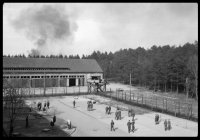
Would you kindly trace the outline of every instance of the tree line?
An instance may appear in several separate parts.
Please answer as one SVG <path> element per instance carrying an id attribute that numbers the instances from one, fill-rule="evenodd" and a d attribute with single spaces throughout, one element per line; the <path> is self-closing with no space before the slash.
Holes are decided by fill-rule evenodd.
<path id="1" fill-rule="evenodd" d="M 186 93 L 186 78 L 189 78 L 189 90 L 190 96 L 196 97 L 198 100 L 198 40 L 193 43 L 187 43 L 181 46 L 181 45 L 177 46 L 173 45 L 173 46 L 168 45 L 160 46 L 153 45 L 150 49 L 146 49 L 139 47 L 136 49 L 121 49 L 113 53 L 111 52 L 107 53 L 107 52 L 94 51 L 91 55 L 82 55 L 82 58 L 80 58 L 78 54 L 73 56 L 73 55 L 50 55 L 32 56 L 30 55 L 26 58 L 47 58 L 80 59 L 95 59 L 98 63 L 104 72 L 104 78 L 108 80 L 117 82 L 121 82 L 125 84 L 129 84 L 130 80 L 130 73 L 131 75 L 131 81 L 132 85 L 136 85 L 148 87 L 151 89 L 158 90 L 165 92 L 169 92 Z M 23 54 L 24 55 L 20 55 L 10 56 L 3 55 L 3 57 L 27 57 Z"/>
<path id="2" fill-rule="evenodd" d="M 94 51 L 91 55 L 83 56 L 84 59 L 95 59 L 99 64 L 104 72 L 104 78 L 110 80 L 118 82 L 122 82 L 125 84 L 129 84 L 130 80 L 130 73 L 131 75 L 131 83 L 134 85 L 138 85 L 147 87 L 151 88 L 155 91 L 160 90 L 164 92 L 169 92 L 186 93 L 186 78 L 189 78 L 189 95 L 198 99 L 198 40 L 193 43 L 187 43 L 182 46 L 180 44 L 178 47 L 174 45 L 172 46 L 168 45 L 160 46 L 153 45 L 150 49 L 145 50 L 144 48 L 140 47 L 136 49 L 121 49 L 114 53 L 110 52 L 109 55 L 107 52 L 103 53 Z"/>

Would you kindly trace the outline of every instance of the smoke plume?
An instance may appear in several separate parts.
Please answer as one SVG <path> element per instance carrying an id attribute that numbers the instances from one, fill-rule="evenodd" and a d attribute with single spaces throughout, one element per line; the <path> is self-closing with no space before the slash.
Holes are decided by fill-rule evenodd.
<path id="1" fill-rule="evenodd" d="M 53 44 L 51 43 L 55 43 L 59 41 L 70 41 L 71 37 L 77 29 L 78 28 L 76 23 L 74 22 L 72 18 L 70 20 L 70 15 L 66 12 L 64 7 L 59 5 L 44 5 L 40 7 L 36 6 L 31 7 L 22 11 L 21 12 L 18 17 L 11 21 L 12 24 L 14 28 L 18 31 L 25 33 L 26 37 L 32 41 L 33 41 L 34 45 L 36 45 L 36 49 L 32 49 L 30 53 L 32 55 L 36 55 L 44 53 L 44 51 L 49 47 L 46 47 Z"/>

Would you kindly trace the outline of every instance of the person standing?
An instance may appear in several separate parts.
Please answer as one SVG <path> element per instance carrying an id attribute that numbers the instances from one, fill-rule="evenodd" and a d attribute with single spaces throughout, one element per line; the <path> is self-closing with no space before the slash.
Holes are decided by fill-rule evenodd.
<path id="1" fill-rule="evenodd" d="M 127 124 L 128 128 L 128 132 L 130 133 L 131 127 L 130 119 Z"/>
<path id="2" fill-rule="evenodd" d="M 45 100 L 44 107 L 46 107 L 46 102 Z"/>
<path id="3" fill-rule="evenodd" d="M 68 129 L 71 129 L 71 122 L 68 118 L 67 123 Z"/>
<path id="4" fill-rule="evenodd" d="M 49 108 L 50 103 L 48 99 L 47 104 L 48 110 Z"/>
<path id="5" fill-rule="evenodd" d="M 73 102 L 74 107 L 75 109 L 75 99 Z"/>
<path id="6" fill-rule="evenodd" d="M 167 120 L 165 119 L 164 124 L 165 132 L 167 129 Z"/>
<path id="7" fill-rule="evenodd" d="M 27 114 L 26 120 L 26 124 L 25 128 L 28 128 L 29 127 L 28 122 L 28 116 Z"/>
<path id="8" fill-rule="evenodd" d="M 169 118 L 168 121 L 168 125 L 167 123 L 168 127 L 168 130 L 172 129 L 171 128 L 171 123 Z"/>
<path id="9" fill-rule="evenodd" d="M 108 114 L 111 114 L 111 106 L 109 106 Z"/>
<path id="10" fill-rule="evenodd" d="M 111 120 L 111 132 L 113 130 L 114 132 L 114 122 L 115 121 Z"/>
<path id="11" fill-rule="evenodd" d="M 132 132 L 134 132 L 135 128 L 135 120 L 133 120 L 132 123 Z"/>
<path id="12" fill-rule="evenodd" d="M 53 130 L 54 123 L 55 122 L 51 121 L 50 124 Z"/>
<path id="13" fill-rule="evenodd" d="M 54 114 L 53 119 L 53 123 L 57 122 L 56 121 L 56 116 Z"/>

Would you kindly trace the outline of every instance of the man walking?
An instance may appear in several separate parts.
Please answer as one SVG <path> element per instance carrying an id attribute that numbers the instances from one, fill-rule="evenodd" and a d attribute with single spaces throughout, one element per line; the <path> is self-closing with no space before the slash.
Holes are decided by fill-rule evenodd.
<path id="1" fill-rule="evenodd" d="M 165 132 L 167 129 L 167 120 L 165 119 L 164 124 Z"/>
<path id="2" fill-rule="evenodd" d="M 28 122 L 28 116 L 27 114 L 26 120 L 26 124 L 25 128 L 28 128 L 29 127 Z"/>
<path id="3" fill-rule="evenodd" d="M 46 106 L 46 102 L 45 100 L 44 107 L 45 109 Z"/>
<path id="4" fill-rule="evenodd" d="M 128 132 L 130 133 L 131 127 L 130 119 L 127 124 L 128 128 Z"/>
<path id="5" fill-rule="evenodd" d="M 115 121 L 111 120 L 111 132 L 113 130 L 114 132 L 114 122 Z"/>
<path id="6" fill-rule="evenodd" d="M 109 106 L 109 110 L 108 114 L 111 114 L 111 106 Z"/>
<path id="7" fill-rule="evenodd" d="M 74 107 L 75 109 L 75 99 L 73 102 Z"/>
<path id="8" fill-rule="evenodd" d="M 48 110 L 49 108 L 50 103 L 48 99 L 47 104 Z"/>
<path id="9" fill-rule="evenodd" d="M 53 119 L 53 123 L 57 122 L 56 121 L 56 116 L 54 115 Z"/>
<path id="10" fill-rule="evenodd" d="M 134 132 L 135 128 L 134 124 L 135 126 L 135 120 L 133 120 L 132 123 L 132 132 Z"/>
<path id="11" fill-rule="evenodd" d="M 168 130 L 172 129 L 171 128 L 171 123 L 169 118 L 168 120 Z"/>

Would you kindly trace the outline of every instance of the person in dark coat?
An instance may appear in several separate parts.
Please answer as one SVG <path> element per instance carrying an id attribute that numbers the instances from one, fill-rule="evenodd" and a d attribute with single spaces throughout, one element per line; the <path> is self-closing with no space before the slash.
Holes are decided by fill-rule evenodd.
<path id="1" fill-rule="evenodd" d="M 50 124 L 53 130 L 54 123 L 55 122 L 51 121 Z"/>
<path id="2" fill-rule="evenodd" d="M 26 124 L 25 128 L 28 128 L 29 127 L 28 122 L 28 115 L 26 118 Z"/>
<path id="3" fill-rule="evenodd" d="M 132 121 L 132 132 L 134 132 L 135 128 L 135 121 Z"/>
<path id="4" fill-rule="evenodd" d="M 108 114 L 111 114 L 111 106 L 109 106 L 109 110 Z"/>
<path id="5" fill-rule="evenodd" d="M 48 101 L 47 100 L 47 106 L 49 110 L 49 108 L 50 102 Z"/>
<path id="6" fill-rule="evenodd" d="M 130 119 L 127 124 L 128 128 L 128 132 L 130 133 L 131 127 Z"/>
<path id="7" fill-rule="evenodd" d="M 44 104 L 44 107 L 46 107 L 46 101 Z"/>
<path id="8" fill-rule="evenodd" d="M 115 120 L 118 119 L 118 112 L 116 110 L 115 115 Z"/>
<path id="9" fill-rule="evenodd" d="M 171 123 L 169 118 L 167 123 L 168 127 L 168 130 L 172 129 L 171 128 Z"/>
<path id="10" fill-rule="evenodd" d="M 75 107 L 75 101 L 74 99 L 73 103 L 74 109 Z"/>
<path id="11" fill-rule="evenodd" d="M 107 105 L 106 107 L 106 114 L 108 114 L 108 109 L 109 109 Z"/>
<path id="12" fill-rule="evenodd" d="M 40 108 L 40 102 L 38 102 L 37 106 L 39 111 L 40 111 L 39 106 Z"/>
<path id="13" fill-rule="evenodd" d="M 54 115 L 53 120 L 54 124 L 56 121 L 56 116 Z"/>
<path id="14" fill-rule="evenodd" d="M 165 132 L 167 129 L 167 120 L 165 119 L 164 124 Z"/>
<path id="15" fill-rule="evenodd" d="M 114 132 L 114 122 L 115 121 L 111 120 L 111 132 L 113 130 Z"/>
<path id="16" fill-rule="evenodd" d="M 155 123 L 156 125 L 159 124 L 159 115 L 157 113 L 155 116 Z"/>

